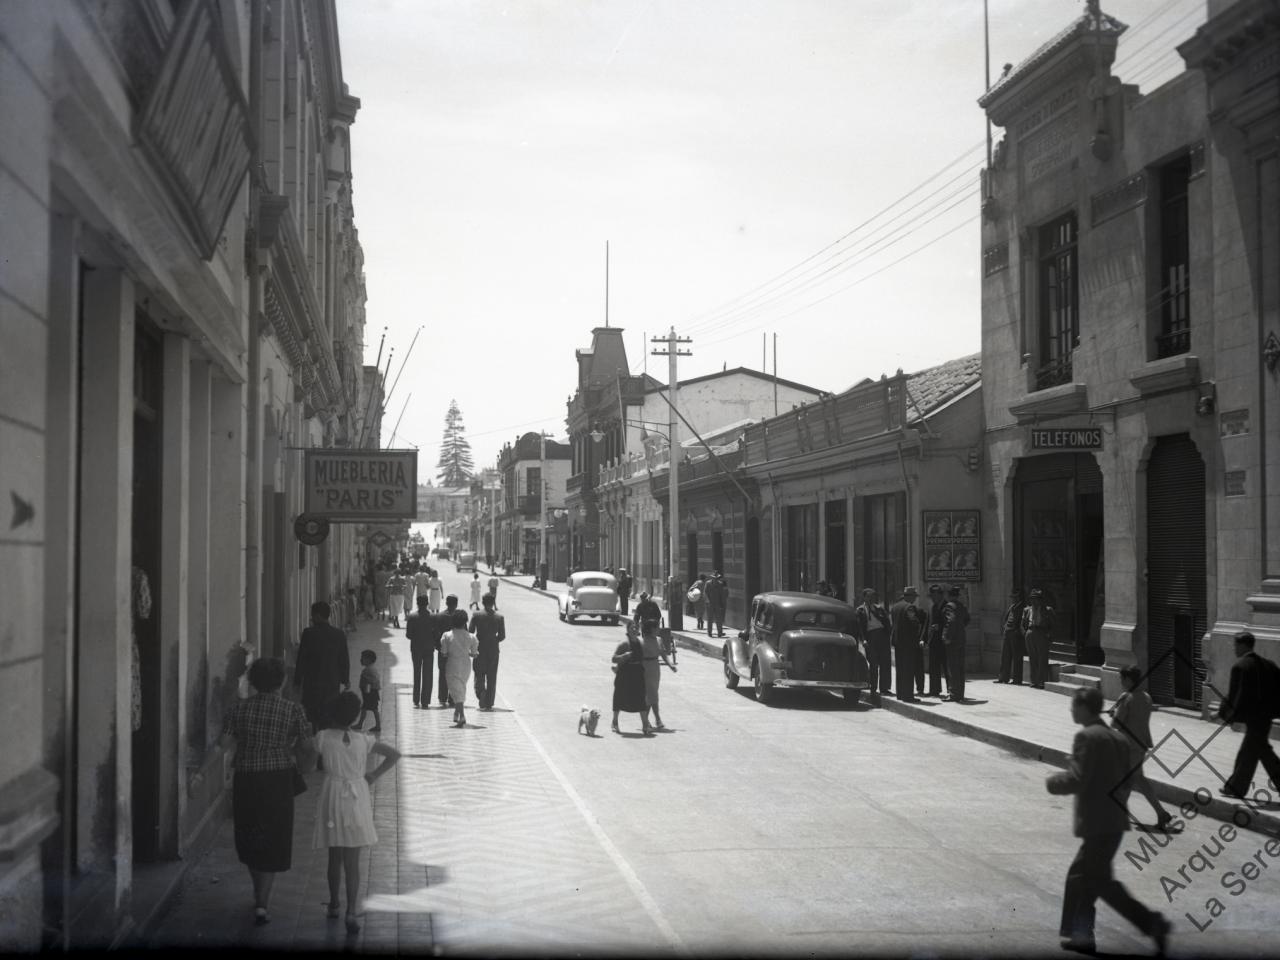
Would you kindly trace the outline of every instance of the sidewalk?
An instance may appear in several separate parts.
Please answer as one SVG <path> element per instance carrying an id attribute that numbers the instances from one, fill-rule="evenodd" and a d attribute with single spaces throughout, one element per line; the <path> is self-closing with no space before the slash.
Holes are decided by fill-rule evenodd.
<path id="1" fill-rule="evenodd" d="M 1250 804 L 1222 797 L 1218 791 L 1233 767 L 1242 734 L 1222 724 L 1201 719 L 1197 712 L 1175 708 L 1157 708 L 1150 719 L 1155 748 L 1142 769 L 1163 802 L 1177 809 L 1188 803 L 1195 814 L 1243 825 L 1247 814 L 1249 828 L 1280 837 L 1280 794 L 1268 787 L 1265 771 L 1259 767 Z M 1020 686 L 996 684 L 991 674 L 968 677 L 965 703 L 951 703 L 927 696 L 914 703 L 902 702 L 891 696 L 882 698 L 883 709 L 1051 766 L 1065 768 L 1077 726 L 1071 721 L 1070 698 L 1057 693 Z M 674 631 L 678 646 L 721 660 L 721 642 L 696 631 Z M 1137 795 L 1132 807 L 1147 822 L 1155 822 L 1144 799 Z M 532 590 L 533 576 L 499 576 L 508 582 Z M 551 582 L 543 594 L 556 597 L 564 584 Z"/>
<path id="2" fill-rule="evenodd" d="M 328 900 L 326 850 L 312 850 L 316 797 L 323 772 L 307 774 L 308 790 L 296 798 L 292 869 L 277 876 L 271 899 L 270 924 L 254 926 L 252 889 L 248 872 L 236 855 L 229 811 L 219 826 L 208 851 L 187 869 L 175 895 L 153 930 L 143 930 L 145 941 L 130 946 L 298 951 L 431 952 L 434 941 L 431 916 L 425 912 L 365 912 L 359 934 L 348 937 L 342 919 L 327 920 L 324 905 Z M 402 844 L 399 788 L 412 781 L 413 771 L 400 768 L 379 779 L 371 788 L 378 842 L 361 856 L 361 899 L 398 894 L 421 885 L 420 875 L 405 875 L 410 868 L 399 855 Z M 355 633 L 347 634 L 354 679 L 359 670 L 359 651 L 367 647 L 377 652 L 379 663 L 388 666 L 395 660 L 380 622 L 360 620 Z M 386 684 L 382 707 L 382 740 L 397 747 L 397 696 L 394 686 Z"/>

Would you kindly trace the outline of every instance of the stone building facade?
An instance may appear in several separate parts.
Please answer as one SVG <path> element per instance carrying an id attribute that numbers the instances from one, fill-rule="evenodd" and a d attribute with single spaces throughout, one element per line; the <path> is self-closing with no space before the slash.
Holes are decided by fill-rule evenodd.
<path id="1" fill-rule="evenodd" d="M 298 446 L 352 444 L 364 425 L 354 409 L 360 394 L 364 299 L 361 253 L 353 225 L 346 130 L 358 105 L 343 85 L 333 3 L 46 3 L 17 0 L 0 17 L 0 121 L 25 135 L 0 137 L 0 263 L 0 483 L 13 494 L 14 515 L 0 546 L 6 576 L 0 595 L 0 691 L 14 736 L 0 763 L 0 948 L 95 949 L 118 944 L 142 930 L 224 813 L 225 756 L 215 745 L 224 712 L 251 656 L 290 653 L 306 602 L 338 592 L 355 567 L 356 537 L 349 529 L 300 554 L 291 529 L 301 493 Z"/>
<path id="2" fill-rule="evenodd" d="M 544 443 L 538 432 L 528 432 L 502 448 L 496 461 L 501 485 L 496 515 L 497 542 L 493 552 L 496 560 L 506 559 L 517 572 L 536 574 L 542 539 L 540 524 L 544 516 L 548 527 L 552 526 L 557 513 L 564 514 L 566 490 L 571 464 L 571 450 L 567 443 L 547 438 Z M 551 551 L 553 538 L 549 532 L 546 539 L 548 555 Z M 540 493 L 545 493 L 545 513 Z"/>
<path id="3" fill-rule="evenodd" d="M 1147 671 L 1155 700 L 1210 709 L 1232 661 L 1230 635 L 1247 624 L 1262 638 L 1261 651 L 1274 657 L 1280 637 L 1280 540 L 1276 430 L 1279 345 L 1273 350 L 1280 221 L 1277 139 L 1280 26 L 1272 2 L 1209 2 L 1206 21 L 1181 49 L 1189 70 L 1146 94 L 1110 71 L 1124 25 L 1090 4 L 1085 13 L 999 81 L 979 100 L 993 124 L 1005 131 L 984 189 L 982 350 L 988 465 L 1002 586 L 1044 587 L 1059 608 L 1059 657 L 1098 663 L 1106 696 L 1118 694 L 1117 668 L 1134 663 Z"/>
<path id="4" fill-rule="evenodd" d="M 862 382 L 848 390 L 709 439 L 707 449 L 692 450 L 680 473 L 680 541 L 687 570 L 724 573 L 730 594 L 725 627 L 744 627 L 752 595 L 764 590 L 815 591 L 825 579 L 840 598 L 858 602 L 862 587 L 872 586 L 891 603 L 906 585 L 934 582 L 960 585 L 974 615 L 969 655 L 975 666 L 984 660 L 984 646 L 999 645 L 985 635 L 994 628 L 1000 598 L 992 596 L 983 545 L 987 536 L 979 458 L 982 436 L 981 373 L 976 354 L 913 373 Z M 664 467 L 657 466 L 650 482 L 653 497 L 666 506 L 668 480 Z"/>

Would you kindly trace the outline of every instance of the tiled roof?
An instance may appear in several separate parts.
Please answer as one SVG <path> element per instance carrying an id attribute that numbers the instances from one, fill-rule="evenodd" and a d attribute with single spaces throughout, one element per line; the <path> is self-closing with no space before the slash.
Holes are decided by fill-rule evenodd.
<path id="1" fill-rule="evenodd" d="M 907 408 L 907 418 L 913 420 L 930 413 L 981 381 L 981 353 L 975 354 L 947 361 L 941 364 L 908 375 L 907 387 L 910 397 Z"/>

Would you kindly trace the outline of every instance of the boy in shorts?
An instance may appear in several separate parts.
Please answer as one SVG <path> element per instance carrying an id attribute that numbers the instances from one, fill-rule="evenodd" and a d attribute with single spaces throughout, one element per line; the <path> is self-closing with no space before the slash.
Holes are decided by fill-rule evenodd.
<path id="1" fill-rule="evenodd" d="M 363 729 L 367 712 L 373 712 L 374 725 L 368 732 L 375 733 L 381 732 L 380 709 L 380 679 L 374 665 L 377 656 L 372 650 L 364 649 L 359 657 L 362 667 L 359 679 L 359 688 L 362 700 L 362 707 L 356 728 Z"/>

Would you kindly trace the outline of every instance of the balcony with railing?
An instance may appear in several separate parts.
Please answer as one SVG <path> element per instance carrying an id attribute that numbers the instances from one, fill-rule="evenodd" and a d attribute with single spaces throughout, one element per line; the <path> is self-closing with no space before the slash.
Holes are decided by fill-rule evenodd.
<path id="1" fill-rule="evenodd" d="M 1179 355 L 1189 353 L 1191 348 L 1190 330 L 1188 326 L 1180 329 L 1170 330 L 1157 335 L 1156 339 L 1157 351 L 1157 359 L 1162 359 Z"/>
<path id="2" fill-rule="evenodd" d="M 1053 359 L 1037 368 L 1035 372 L 1035 390 L 1042 390 L 1072 382 L 1073 373 L 1072 354 L 1068 353 L 1064 356 Z"/>

